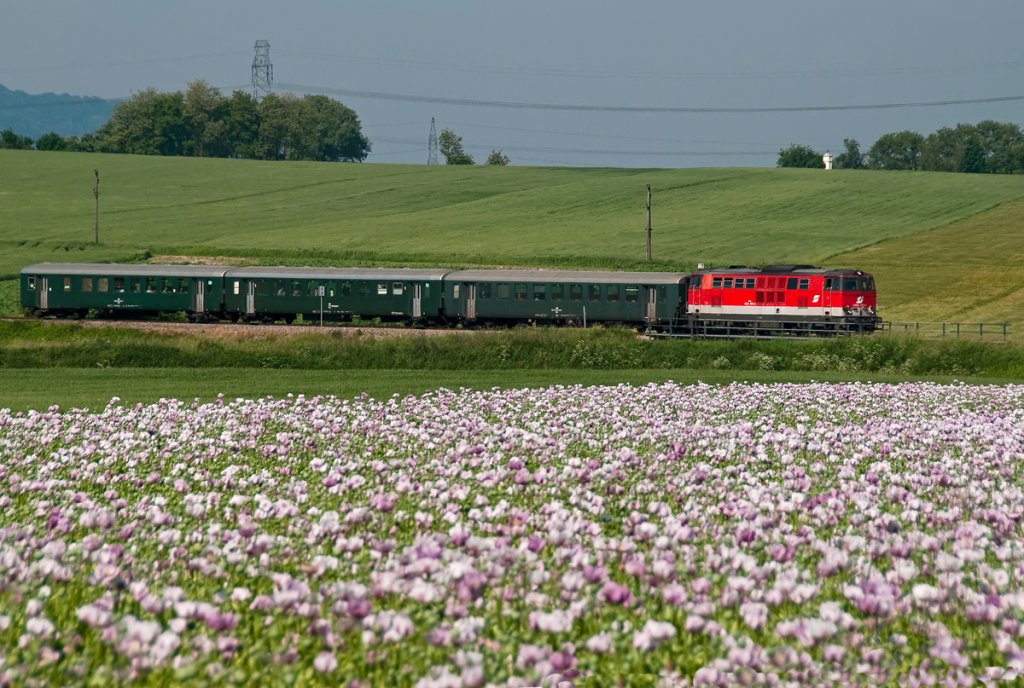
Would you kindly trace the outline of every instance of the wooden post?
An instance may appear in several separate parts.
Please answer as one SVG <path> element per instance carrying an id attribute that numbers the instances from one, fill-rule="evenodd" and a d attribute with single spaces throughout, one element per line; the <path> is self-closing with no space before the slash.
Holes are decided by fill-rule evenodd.
<path id="1" fill-rule="evenodd" d="M 94 195 L 95 199 L 95 243 L 99 245 L 99 229 L 100 224 L 99 196 L 100 198 L 99 185 L 100 181 L 98 169 L 94 169 L 95 179 Z"/>
<path id="2" fill-rule="evenodd" d="M 652 234 L 651 211 L 651 187 L 648 183 L 647 188 L 647 202 L 646 206 L 647 212 L 646 237 L 646 262 L 652 262 Z"/>

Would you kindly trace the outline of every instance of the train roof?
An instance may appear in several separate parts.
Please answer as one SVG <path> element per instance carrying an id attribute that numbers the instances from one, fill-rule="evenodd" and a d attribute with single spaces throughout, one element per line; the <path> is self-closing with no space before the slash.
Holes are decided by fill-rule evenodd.
<path id="1" fill-rule="evenodd" d="M 516 281 L 529 282 L 562 282 L 632 284 L 656 284 L 660 285 L 677 284 L 689 277 L 687 273 L 641 272 L 590 271 L 529 269 L 473 269 L 452 272 L 447 275 L 447 281 L 478 282 L 512 282 Z"/>
<path id="2" fill-rule="evenodd" d="M 451 270 L 445 269 L 386 268 L 349 268 L 289 267 L 278 266 L 274 267 L 246 267 L 229 269 L 227 276 L 231 278 L 254 278 L 308 280 L 322 279 L 339 280 L 349 279 L 356 280 L 406 280 L 411 279 L 433 281 L 440 281 Z"/>
<path id="3" fill-rule="evenodd" d="M 64 275 L 155 276 L 194 277 L 221 277 L 232 267 L 221 265 L 185 265 L 94 263 L 39 263 L 22 268 L 21 274 L 52 275 Z"/>
<path id="4" fill-rule="evenodd" d="M 797 275 L 828 275 L 867 274 L 860 270 L 852 268 L 823 268 L 807 265 L 770 265 L 759 268 L 739 265 L 698 269 L 695 274 L 714 274 L 733 275 L 737 274 L 750 275 L 782 275 L 786 274 Z"/>

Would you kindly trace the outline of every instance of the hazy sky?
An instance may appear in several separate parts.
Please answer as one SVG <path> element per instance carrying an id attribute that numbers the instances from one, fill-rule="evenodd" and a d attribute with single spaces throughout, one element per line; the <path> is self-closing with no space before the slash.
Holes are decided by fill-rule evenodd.
<path id="1" fill-rule="evenodd" d="M 250 90 L 255 41 L 269 40 L 275 91 L 322 92 L 355 109 L 374 148 L 367 162 L 426 162 L 430 119 L 462 136 L 465 149 L 482 163 L 491 149 L 503 149 L 513 164 L 635 167 L 774 166 L 779 149 L 794 142 L 841 153 L 844 138 L 857 139 L 864 152 L 884 133 L 910 129 L 926 135 L 939 128 L 988 119 L 1024 124 L 1024 100 L 883 108 L 871 106 L 1024 97 L 1023 0 L 587 0 L 275 0 L 62 0 L 0 0 L 0 85 L 33 93 L 52 92 L 118 98 L 151 87 L 164 91 L 184 90 L 188 82 L 201 78 L 224 90 Z"/>

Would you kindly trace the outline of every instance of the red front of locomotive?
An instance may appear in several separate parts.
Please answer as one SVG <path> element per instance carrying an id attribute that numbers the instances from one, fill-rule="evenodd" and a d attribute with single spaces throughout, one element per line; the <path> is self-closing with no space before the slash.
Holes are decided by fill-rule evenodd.
<path id="1" fill-rule="evenodd" d="M 690 276 L 687 305 L 687 317 L 704 322 L 727 323 L 753 325 L 757 323 L 779 323 L 783 329 L 798 327 L 803 323 L 816 328 L 874 330 L 878 325 L 876 292 L 873 277 L 863 271 L 843 269 L 823 269 L 810 266 L 772 266 L 760 270 L 749 268 L 732 268 L 720 270 L 703 270 Z"/>

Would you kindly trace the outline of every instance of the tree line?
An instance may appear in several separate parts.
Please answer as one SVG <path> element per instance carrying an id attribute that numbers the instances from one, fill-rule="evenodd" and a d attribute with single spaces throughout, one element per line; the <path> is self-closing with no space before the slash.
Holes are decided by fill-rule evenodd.
<path id="1" fill-rule="evenodd" d="M 63 137 L 55 133 L 44 134 L 34 141 L 8 129 L 0 133 L 0 148 L 14 148 L 156 155 L 236 158 L 274 160 L 364 161 L 371 150 L 371 144 L 363 134 L 357 114 L 342 103 L 321 95 L 268 94 L 258 101 L 250 94 L 238 90 L 228 97 L 200 79 L 189 84 L 185 92 L 164 93 L 149 88 L 116 105 L 109 120 L 94 133 L 76 137 Z"/>
<path id="2" fill-rule="evenodd" d="M 927 136 L 909 130 L 882 135 L 864 155 L 859 144 L 855 139 L 844 139 L 844 151 L 833 158 L 833 167 L 840 169 L 913 170 L 971 173 L 1012 174 L 1024 172 L 1024 133 L 1018 125 L 985 120 L 975 125 L 965 124 L 943 128 Z M 780 150 L 777 167 L 824 168 L 823 155 L 808 146 L 793 144 Z"/>

